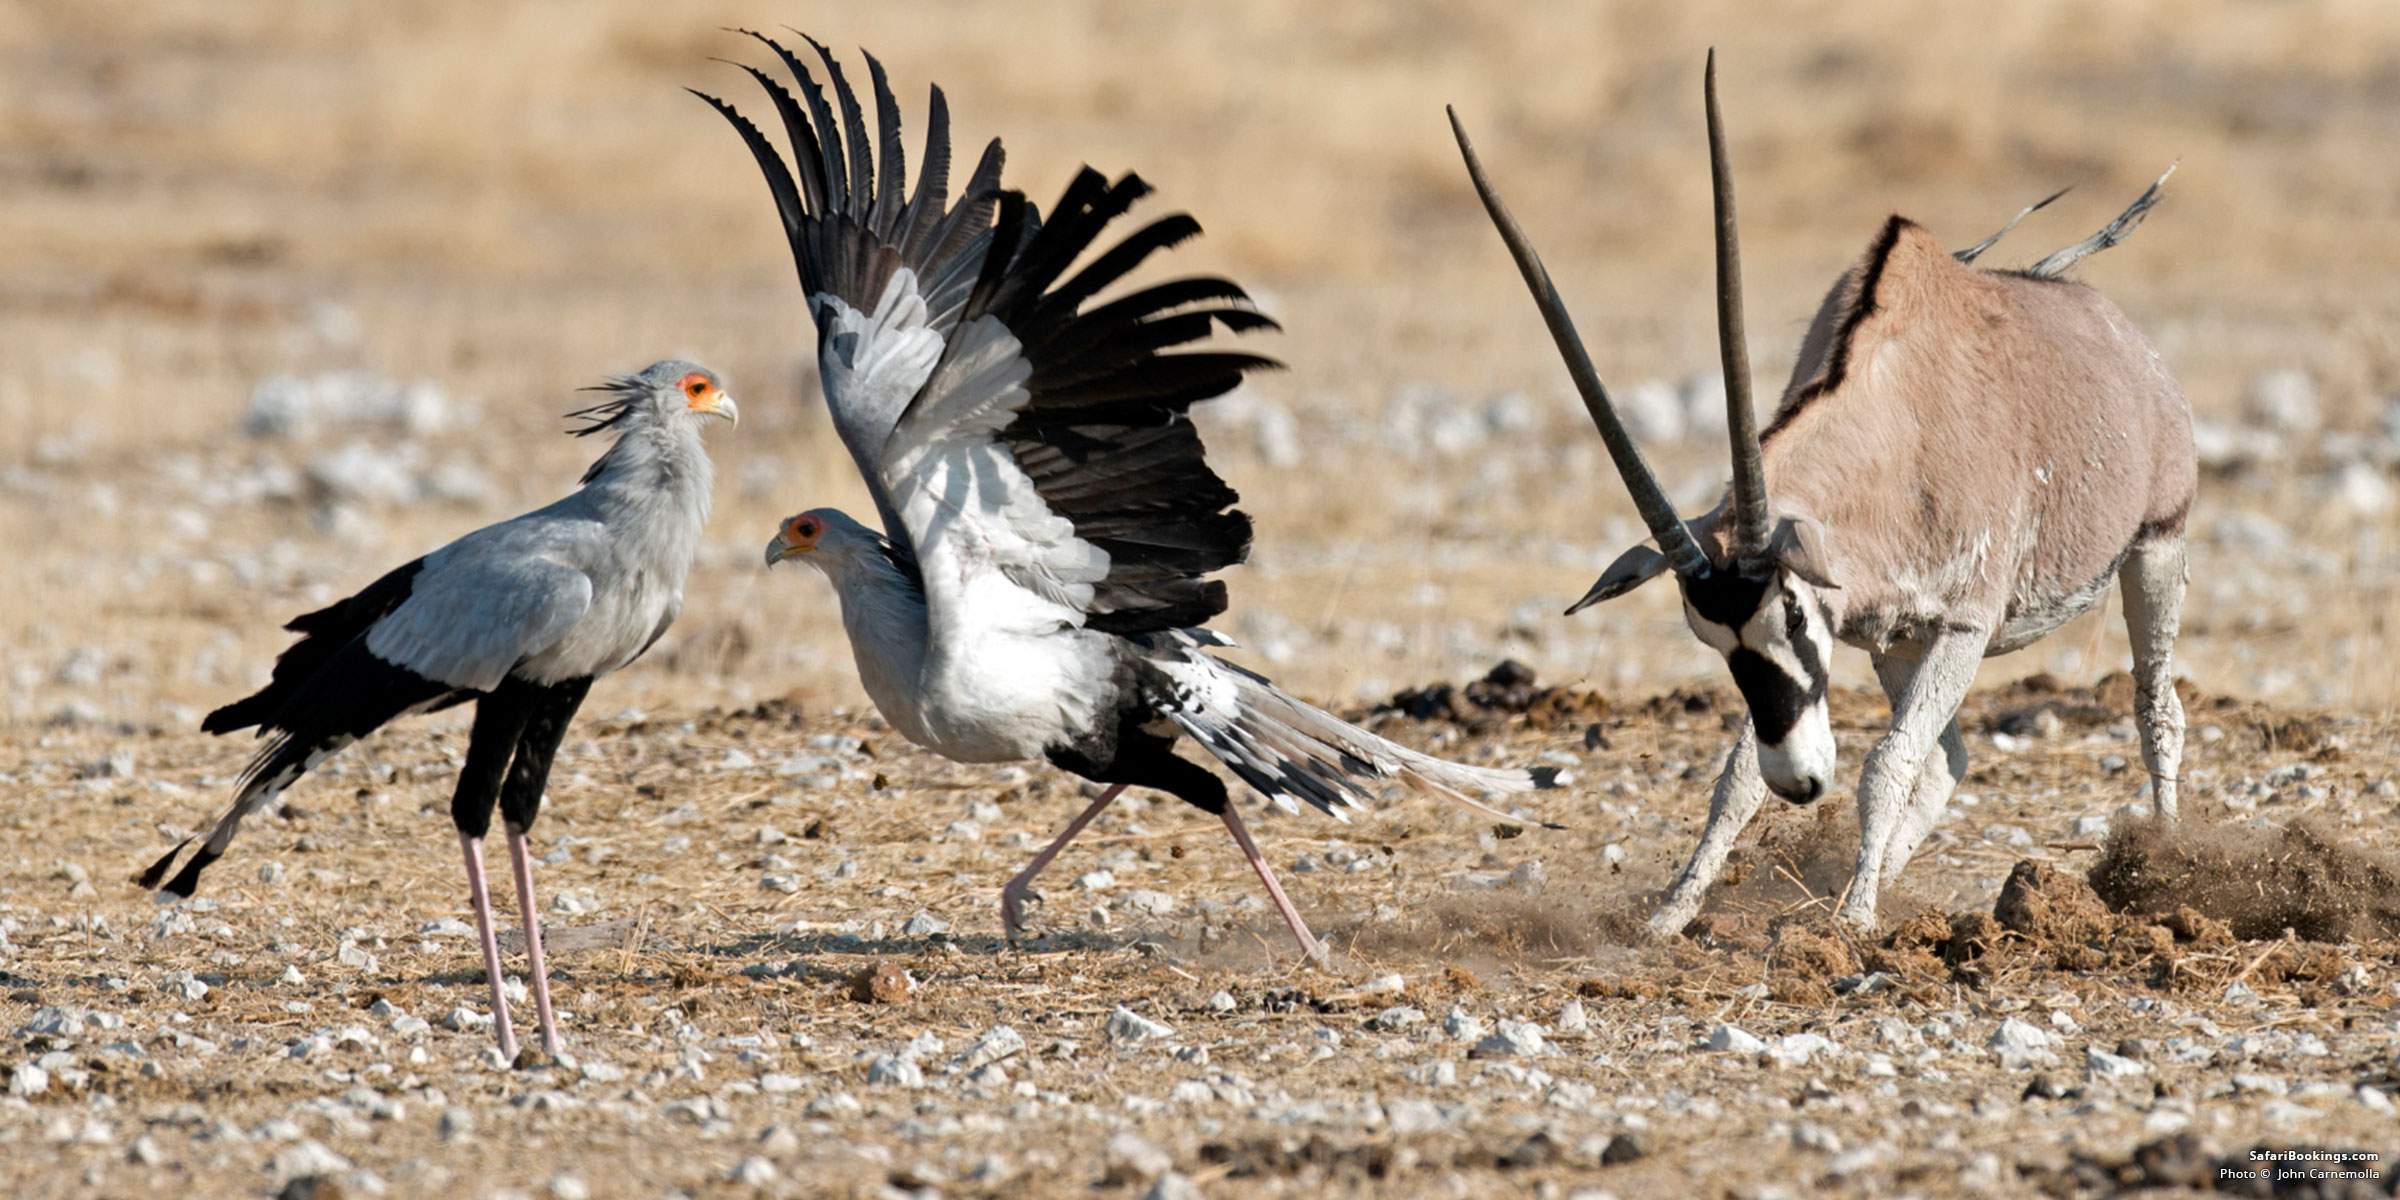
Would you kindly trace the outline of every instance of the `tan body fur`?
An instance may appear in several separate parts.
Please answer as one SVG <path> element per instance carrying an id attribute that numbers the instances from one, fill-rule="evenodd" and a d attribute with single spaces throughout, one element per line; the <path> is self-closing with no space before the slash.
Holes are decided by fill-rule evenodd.
<path id="1" fill-rule="evenodd" d="M 1811 519 L 1822 531 L 1815 567 L 1840 586 L 1809 589 L 1838 640 L 1868 650 L 1894 709 L 1894 724 L 1869 757 L 1858 787 L 1863 844 L 1843 915 L 1872 927 L 1877 888 L 1903 868 L 1966 771 L 1966 749 L 1952 716 L 1981 658 L 2021 649 L 2091 608 L 2121 579 L 2135 648 L 2138 716 L 2158 812 L 2172 817 L 2183 724 L 2169 665 L 2184 580 L 2182 528 L 2197 484 L 2188 405 L 2151 346 L 2112 302 L 2079 282 L 1974 268 L 1958 261 L 1920 227 L 1894 216 L 1865 259 L 1839 281 L 1812 322 L 1776 417 L 1762 437 L 1764 475 L 1778 517 Z M 1719 781 L 1702 841 L 1649 926 L 1666 937 L 1687 925 L 1765 792 L 1755 732 L 1746 727 Z M 1713 558 L 1728 559 L 1731 498 L 1690 525 Z"/>

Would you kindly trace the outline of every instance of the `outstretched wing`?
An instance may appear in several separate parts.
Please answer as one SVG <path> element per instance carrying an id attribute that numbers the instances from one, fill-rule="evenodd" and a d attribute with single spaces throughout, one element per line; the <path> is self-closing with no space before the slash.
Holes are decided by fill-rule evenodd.
<path id="1" fill-rule="evenodd" d="M 842 115 L 838 120 L 809 68 L 799 57 L 766 35 L 742 31 L 774 52 L 799 88 L 797 97 L 763 70 L 741 65 L 766 92 L 792 145 L 790 167 L 764 134 L 728 102 L 694 90 L 733 125 L 761 167 L 774 198 L 818 334 L 820 375 L 833 422 L 875 498 L 887 536 L 908 553 L 907 537 L 877 471 L 884 443 L 939 356 L 976 281 L 992 229 L 1003 151 L 997 138 L 987 145 L 956 207 L 949 207 L 949 116 L 942 90 L 932 87 L 921 173 L 913 196 L 906 193 L 900 114 L 881 64 L 866 56 L 878 108 L 877 148 L 871 148 L 857 96 L 835 58 L 820 44 L 808 38 L 834 87 Z"/>
<path id="2" fill-rule="evenodd" d="M 831 58 L 821 52 L 846 115 L 848 135 L 820 101 L 806 115 L 761 75 L 786 117 L 804 177 L 813 152 L 824 203 L 729 106 L 712 100 L 742 130 L 779 200 L 820 330 L 820 367 L 836 423 L 875 494 L 889 536 L 920 565 L 937 622 L 1004 587 L 1021 603 L 979 609 L 1127 634 L 1197 624 L 1224 610 L 1224 586 L 1206 576 L 1245 557 L 1251 526 L 1232 489 L 1209 468 L 1187 412 L 1192 404 L 1231 391 L 1246 372 L 1275 364 L 1254 354 L 1186 349 L 1221 327 L 1236 332 L 1273 327 L 1236 284 L 1217 278 L 1180 278 L 1086 307 L 1153 254 L 1198 234 L 1198 223 L 1180 213 L 1144 225 L 1068 273 L 1149 187 L 1132 174 L 1111 182 L 1087 168 L 1072 181 L 1046 225 L 1016 192 L 992 193 L 999 157 L 995 146 L 960 208 L 942 214 L 940 187 L 923 181 L 906 207 L 886 213 L 899 182 L 897 119 L 882 121 L 882 180 L 871 186 L 862 117 Z M 815 91 L 796 61 L 783 56 L 810 96 Z M 935 232 L 917 238 L 905 232 L 930 219 Z M 934 132 L 946 123 L 936 89 Z M 873 59 L 879 103 L 889 100 Z"/>

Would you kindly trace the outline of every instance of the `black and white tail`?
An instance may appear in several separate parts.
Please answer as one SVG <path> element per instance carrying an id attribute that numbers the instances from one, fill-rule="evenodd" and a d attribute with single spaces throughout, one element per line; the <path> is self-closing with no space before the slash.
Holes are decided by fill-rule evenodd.
<path id="1" fill-rule="evenodd" d="M 172 879 L 166 874 L 198 834 L 175 846 L 135 879 L 140 887 L 158 889 L 157 901 L 169 904 L 194 894 L 202 871 L 224 854 L 246 817 L 271 804 L 304 773 L 394 718 L 456 704 L 475 695 L 379 659 L 366 648 L 366 630 L 392 606 L 381 593 L 404 585 L 414 563 L 347 601 L 297 619 L 289 627 L 306 635 L 279 659 L 269 684 L 258 693 L 210 713 L 202 729 L 217 734 L 255 726 L 268 740 L 244 770 L 234 802 Z"/>
<path id="2" fill-rule="evenodd" d="M 1209 630 L 1177 630 L 1147 643 L 1158 653 L 1147 660 L 1158 709 L 1248 785 L 1288 812 L 1305 803 L 1345 821 L 1348 809 L 1374 799 L 1369 784 L 1390 781 L 1449 800 L 1478 813 L 1512 823 L 1523 821 L 1476 798 L 1555 788 L 1563 782 L 1555 768 L 1501 769 L 1455 763 L 1414 751 L 1352 725 L 1284 693 L 1263 676 L 1203 652 L 1202 646 L 1231 644 Z"/>
<path id="3" fill-rule="evenodd" d="M 186 838 L 145 870 L 136 880 L 141 887 L 158 889 L 155 899 L 163 905 L 193 896 L 202 871 L 224 854 L 246 817 L 274 802 L 286 788 L 302 774 L 355 740 L 347 736 L 329 736 L 303 747 L 291 732 L 281 732 L 256 756 L 245 771 L 235 801 L 180 870 L 161 887 L 161 879 L 198 834 Z"/>

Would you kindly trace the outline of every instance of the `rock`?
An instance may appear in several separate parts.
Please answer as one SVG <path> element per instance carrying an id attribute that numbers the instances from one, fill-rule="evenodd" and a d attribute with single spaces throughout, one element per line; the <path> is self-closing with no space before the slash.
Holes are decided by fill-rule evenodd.
<path id="1" fill-rule="evenodd" d="M 1426 1014 L 1421 1010 L 1411 1006 L 1402 1005 L 1389 1007 L 1379 1012 L 1367 1021 L 1368 1027 L 1382 1032 L 1396 1032 L 1421 1024 L 1427 1020 Z"/>
<path id="2" fill-rule="evenodd" d="M 1236 1011 L 1239 1007 L 1239 1001 L 1227 991 L 1219 990 L 1211 995 L 1207 1005 L 1209 1011 L 1222 1014 Z"/>
<path id="3" fill-rule="evenodd" d="M 1024 1038 L 1010 1026 L 998 1024 L 968 1046 L 951 1064 L 951 1071 L 971 1073 L 988 1065 L 1006 1060 L 1024 1052 L 1027 1046 Z"/>
<path id="4" fill-rule="evenodd" d="M 2088 1077 L 2096 1079 L 2107 1078 L 2127 1078 L 2146 1074 L 2148 1069 L 2145 1065 L 2131 1058 L 2101 1050 L 2096 1047 L 2087 1047 L 2085 1054 L 2085 1068 Z"/>
<path id="5" fill-rule="evenodd" d="M 51 1082 L 49 1072 L 31 1062 L 19 1064 L 12 1073 L 9 1089 L 10 1095 L 18 1097 L 29 1097 L 39 1095 L 48 1090 Z"/>
<path id="6" fill-rule="evenodd" d="M 420 491 L 416 468 L 420 453 L 413 444 L 385 445 L 356 441 L 310 460 L 304 473 L 314 492 L 332 501 L 374 505 L 404 505 L 418 498 Z"/>
<path id="7" fill-rule="evenodd" d="M 471 1136 L 474 1126 L 474 1119 L 470 1110 L 462 1106 L 451 1106 L 443 1110 L 437 1122 L 437 1133 L 444 1141 L 457 1140 Z"/>
<path id="8" fill-rule="evenodd" d="M 1766 1051 L 1768 1056 L 1782 1066 L 1793 1067 L 1804 1065 L 1816 1057 L 1834 1052 L 1838 1048 L 1831 1040 L 1820 1034 L 1812 1032 L 1801 1032 L 1784 1036 L 1769 1045 Z"/>
<path id="9" fill-rule="evenodd" d="M 1143 1195 L 1143 1200 L 1201 1200 L 1203 1194 L 1196 1183 L 1184 1176 L 1170 1170 L 1159 1175 Z"/>
<path id="10" fill-rule="evenodd" d="M 2003 1021 L 1986 1043 L 1987 1048 L 1999 1057 L 2004 1065 L 2015 1066 L 2033 1062 L 2050 1061 L 2055 1058 L 2050 1034 L 2038 1027 L 2015 1017 L 2009 1017 Z"/>
<path id="11" fill-rule="evenodd" d="M 763 1156 L 752 1155 L 744 1158 L 728 1172 L 728 1179 L 737 1185 L 757 1189 L 763 1189 L 775 1183 L 779 1177 L 779 1172 L 772 1162 Z"/>
<path id="12" fill-rule="evenodd" d="M 1685 403 L 1673 386 L 1663 381 L 1648 379 L 1612 396 L 1621 420 L 1634 440 L 1644 446 L 1662 446 L 1682 440 L 1688 430 Z M 1718 409 L 1722 420 L 1722 404 Z"/>
<path id="13" fill-rule="evenodd" d="M 1127 893 L 1120 902 L 1125 906 L 1148 916 L 1165 916 L 1171 914 L 1177 907 L 1176 899 L 1166 894 L 1152 889 L 1136 889 Z"/>
<path id="14" fill-rule="evenodd" d="M 2250 380 L 2243 394 L 2243 416 L 2249 424 L 2287 434 L 2305 434 L 2315 431 L 2322 423 L 2317 384 L 2305 369 L 2286 367 L 2261 372 Z"/>
<path id="15" fill-rule="evenodd" d="M 891 962 L 879 961 L 862 968 L 849 981 L 849 997 L 855 1001 L 880 1004 L 899 1003 L 908 1000 L 914 991 L 914 985 L 905 971 Z"/>
<path id="16" fill-rule="evenodd" d="M 2378 517 L 2392 511 L 2400 496 L 2385 470 L 2364 462 L 2350 462 L 2329 473 L 2322 485 L 2326 499 L 2335 507 L 2361 517 Z"/>
<path id="17" fill-rule="evenodd" d="M 552 1176 L 548 1183 L 547 1188 L 553 1200 L 589 1200 L 591 1190 L 579 1178 L 570 1174 L 560 1173 Z"/>
<path id="18" fill-rule="evenodd" d="M 912 1059 L 888 1054 L 877 1056 L 870 1065 L 867 1076 L 868 1083 L 894 1086 L 913 1090 L 925 1087 L 925 1079 L 921 1068 Z"/>
<path id="19" fill-rule="evenodd" d="M 1385 1122 L 1390 1132 L 1403 1137 L 1430 1132 L 1447 1126 L 1450 1122 L 1439 1106 L 1429 1101 L 1409 1099 L 1388 1101 L 1384 1105 Z"/>
<path id="20" fill-rule="evenodd" d="M 1756 1054 L 1765 1052 L 1768 1047 L 1764 1040 L 1732 1024 L 1718 1024 L 1709 1034 L 1705 1043 L 1707 1048 L 1713 1051 L 1742 1054 Z"/>
<path id="21" fill-rule="evenodd" d="M 927 937 L 945 933 L 950 929 L 947 922 L 926 912 L 919 912 L 910 918 L 902 927 L 903 935 L 913 937 Z"/>
<path id="22" fill-rule="evenodd" d="M 1469 1054 L 1474 1058 L 1509 1058 L 1542 1056 L 1553 1052 L 1538 1025 L 1502 1018 L 1494 1032 L 1477 1042 Z"/>
<path id="23" fill-rule="evenodd" d="M 1120 1004 L 1107 1019 L 1104 1029 L 1110 1040 L 1123 1044 L 1130 1044 L 1168 1037 L 1173 1034 L 1172 1027 L 1145 1017 Z"/>
<path id="24" fill-rule="evenodd" d="M 1132 1179 L 1153 1179 L 1173 1169 L 1173 1158 L 1156 1144 L 1130 1131 L 1124 1131 L 1113 1135 L 1106 1144 L 1104 1153 L 1114 1169 L 1111 1174 L 1119 1174 Z"/>
<path id="25" fill-rule="evenodd" d="M 278 1154 L 271 1160 L 269 1169 L 275 1176 L 288 1182 L 302 1176 L 339 1174 L 351 1170 L 352 1163 L 311 1138 L 300 1141 Z"/>
<path id="26" fill-rule="evenodd" d="M 1598 1158 L 1603 1165 L 1617 1165 L 1638 1160 L 1647 1156 L 1649 1152 L 1645 1142 L 1637 1133 L 1618 1133 L 1609 1139 Z"/>
<path id="27" fill-rule="evenodd" d="M 1445 1015 L 1443 1026 L 1446 1035 L 1456 1041 L 1478 1041 L 1484 1036 L 1485 1026 L 1482 1020 L 1467 1013 L 1464 1009 L 1454 1005 Z"/>

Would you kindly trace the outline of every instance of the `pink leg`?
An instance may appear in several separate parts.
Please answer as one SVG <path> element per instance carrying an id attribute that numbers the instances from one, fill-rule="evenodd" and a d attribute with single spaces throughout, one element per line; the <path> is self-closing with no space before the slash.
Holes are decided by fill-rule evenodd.
<path id="1" fill-rule="evenodd" d="M 531 861 L 524 830 L 512 823 L 507 825 L 507 840 L 512 862 L 521 918 L 525 932 L 532 994 L 535 1004 L 545 1052 L 555 1057 L 560 1053 L 563 1043 L 555 1022 L 551 1002 L 538 913 L 533 894 Z"/>
<path id="2" fill-rule="evenodd" d="M 499 950 L 493 927 L 493 919 L 484 870 L 481 839 L 469 835 L 462 830 L 459 835 L 483 957 L 491 992 L 492 1009 L 499 1048 L 503 1056 L 512 1062 L 517 1058 L 518 1049 L 504 993 Z"/>
<path id="3" fill-rule="evenodd" d="M 1228 800 L 1221 814 L 1222 818 L 1250 865 L 1261 880 L 1306 957 L 1321 968 L 1328 965 L 1329 957 L 1323 946 L 1312 934 L 1301 916 L 1288 898 L 1263 857 L 1242 820 L 1234 803 Z"/>
<path id="4" fill-rule="evenodd" d="M 1113 802 L 1126 785 L 1115 784 L 1109 786 L 1090 806 L 1070 822 L 1066 829 L 1004 887 L 1001 902 L 1003 925 L 1009 944 L 1014 945 L 1021 930 L 1021 907 L 1033 881 L 1082 830 Z"/>

